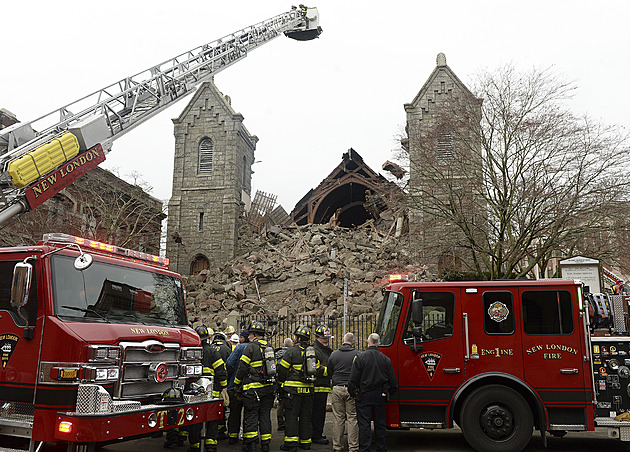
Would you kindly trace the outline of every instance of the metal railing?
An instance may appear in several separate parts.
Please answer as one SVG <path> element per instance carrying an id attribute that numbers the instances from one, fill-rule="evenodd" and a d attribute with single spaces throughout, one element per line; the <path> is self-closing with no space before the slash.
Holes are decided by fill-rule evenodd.
<path id="1" fill-rule="evenodd" d="M 330 339 L 329 346 L 334 350 L 338 348 L 343 342 L 344 331 L 343 327 L 344 321 L 343 317 L 314 316 L 300 316 L 295 318 L 279 319 L 272 319 L 266 316 L 252 315 L 242 315 L 240 319 L 240 325 L 241 329 L 246 329 L 252 321 L 258 321 L 264 324 L 267 332 L 266 339 L 275 350 L 282 347 L 284 339 L 288 337 L 293 339 L 293 333 L 299 325 L 308 326 L 311 330 L 313 341 L 315 328 L 320 325 L 326 325 L 331 331 L 331 333 L 334 337 Z M 367 346 L 367 339 L 370 333 L 375 332 L 377 318 L 377 314 L 363 314 L 359 316 L 346 317 L 346 332 L 352 332 L 355 336 L 355 349 L 364 350 Z"/>

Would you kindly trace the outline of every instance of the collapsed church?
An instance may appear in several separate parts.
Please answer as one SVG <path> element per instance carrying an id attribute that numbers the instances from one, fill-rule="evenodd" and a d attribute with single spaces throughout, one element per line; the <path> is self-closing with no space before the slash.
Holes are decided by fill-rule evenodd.
<path id="1" fill-rule="evenodd" d="M 408 247 L 418 251 L 417 257 L 438 271 L 445 266 L 458 267 L 462 260 L 453 247 L 437 238 L 449 232 L 443 226 L 430 235 L 428 226 L 435 223 L 427 213 L 407 211 L 406 202 L 423 182 L 422 175 L 411 166 L 408 185 L 404 190 L 368 166 L 356 149 L 340 150 L 342 160 L 318 186 L 305 193 L 288 215 L 282 208 L 271 211 L 276 199 L 260 193 L 252 200 L 252 166 L 258 138 L 246 129 L 243 115 L 233 110 L 228 96 L 223 95 L 212 81 L 207 81 L 199 88 L 181 114 L 173 120 L 175 132 L 174 168 L 172 194 L 168 207 L 167 255 L 174 271 L 188 275 L 225 263 L 236 256 L 239 231 L 246 209 L 254 216 L 276 218 L 275 224 L 330 224 L 348 228 L 358 227 L 368 221 L 383 222 L 398 233 L 407 232 Z M 436 116 L 446 101 L 468 90 L 446 63 L 445 54 L 439 54 L 433 71 L 411 103 L 405 104 L 407 137 L 401 144 L 412 161 L 416 153 L 428 151 L 419 143 L 436 125 Z M 388 161 L 382 166 L 400 180 L 405 170 Z M 448 153 L 452 142 L 441 140 L 431 152 Z"/>

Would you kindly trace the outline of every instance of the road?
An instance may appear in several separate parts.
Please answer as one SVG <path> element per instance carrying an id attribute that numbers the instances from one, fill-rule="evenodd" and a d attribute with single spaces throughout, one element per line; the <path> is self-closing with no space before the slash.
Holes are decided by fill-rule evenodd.
<path id="1" fill-rule="evenodd" d="M 472 451 L 464 439 L 459 429 L 441 430 L 420 430 L 416 429 L 407 431 L 388 431 L 388 451 Z M 630 450 L 626 444 L 613 439 L 608 439 L 606 429 L 599 428 L 594 432 L 572 433 L 562 438 L 548 437 L 548 448 L 544 448 L 539 432 L 535 431 L 526 450 L 530 452 L 557 451 L 574 451 L 593 452 Z M 170 450 L 162 448 L 163 438 L 145 438 L 129 442 L 110 445 L 102 448 L 101 452 L 159 452 Z M 284 437 L 283 432 L 277 432 L 275 425 L 275 409 L 271 414 L 274 425 L 271 447 L 271 451 L 278 451 Z M 218 452 L 241 452 L 241 444 L 230 445 L 225 441 L 219 441 Z M 327 412 L 325 433 L 330 439 L 332 434 L 332 414 Z M 333 450 L 331 445 L 326 446 L 313 444 L 311 448 L 313 452 Z M 169 449 L 174 452 L 186 452 L 186 447 Z"/>

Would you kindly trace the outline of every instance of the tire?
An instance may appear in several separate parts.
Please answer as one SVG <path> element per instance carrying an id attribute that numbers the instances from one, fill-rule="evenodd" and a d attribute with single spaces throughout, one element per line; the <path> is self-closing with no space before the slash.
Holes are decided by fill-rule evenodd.
<path id="1" fill-rule="evenodd" d="M 499 385 L 487 385 L 479 388 L 472 392 L 465 400 L 462 406 L 461 417 L 461 429 L 466 440 L 472 448 L 479 452 L 518 452 L 523 450 L 528 444 L 531 439 L 533 430 L 533 415 L 527 402 L 519 393 L 507 387 Z"/>

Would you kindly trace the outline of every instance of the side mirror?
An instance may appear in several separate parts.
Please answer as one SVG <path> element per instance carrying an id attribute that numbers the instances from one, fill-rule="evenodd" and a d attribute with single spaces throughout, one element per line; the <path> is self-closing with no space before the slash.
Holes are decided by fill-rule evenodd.
<path id="1" fill-rule="evenodd" d="M 412 318 L 413 326 L 412 333 L 414 337 L 422 337 L 423 308 L 423 302 L 422 298 L 416 298 L 418 294 L 414 291 L 413 295 L 412 304 Z"/>
<path id="2" fill-rule="evenodd" d="M 14 266 L 13 279 L 12 278 L 10 305 L 15 308 L 20 308 L 26 305 L 30 294 L 32 279 L 32 265 L 26 262 L 19 262 Z"/>

